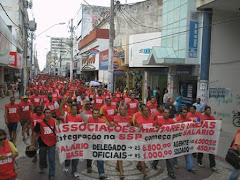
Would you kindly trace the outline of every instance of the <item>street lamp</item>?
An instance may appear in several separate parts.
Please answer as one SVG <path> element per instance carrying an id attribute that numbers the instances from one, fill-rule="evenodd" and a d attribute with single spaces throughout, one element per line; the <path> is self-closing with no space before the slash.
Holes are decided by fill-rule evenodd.
<path id="1" fill-rule="evenodd" d="M 60 22 L 62 23 L 58 23 L 51 26 L 36 36 L 36 38 L 48 30 L 57 25 L 63 25 L 67 23 L 64 22 Z"/>

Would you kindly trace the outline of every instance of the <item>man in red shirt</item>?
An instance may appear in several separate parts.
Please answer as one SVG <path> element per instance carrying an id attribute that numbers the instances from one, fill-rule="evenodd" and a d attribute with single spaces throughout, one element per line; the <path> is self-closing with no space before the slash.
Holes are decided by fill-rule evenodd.
<path id="1" fill-rule="evenodd" d="M 112 93 L 111 101 L 111 105 L 115 105 L 117 108 L 119 104 L 118 98 L 117 100 L 115 93 Z"/>
<path id="2" fill-rule="evenodd" d="M 142 116 L 140 116 L 137 120 L 136 118 L 135 124 L 136 122 L 135 126 L 137 127 L 146 129 L 151 128 L 157 125 L 156 124 L 156 123 L 150 115 L 149 117 L 149 108 L 146 106 L 142 106 Z M 143 179 L 149 180 L 149 178 L 146 171 L 146 166 L 144 161 L 140 161 L 137 165 L 137 168 L 143 172 L 143 177 L 144 175 Z"/>
<path id="3" fill-rule="evenodd" d="M 164 108 L 163 110 L 163 105 L 159 105 L 157 109 L 158 110 L 152 113 L 154 114 L 152 114 L 155 121 L 158 121 L 156 120 L 160 119 L 164 117 L 164 111 L 163 113 Z"/>
<path id="4" fill-rule="evenodd" d="M 121 106 L 119 112 L 120 112 L 119 115 L 115 115 L 112 122 L 111 123 L 112 126 L 118 125 L 121 126 L 131 126 L 132 122 L 132 117 L 127 115 L 127 110 L 125 106 Z M 122 162 L 123 164 L 122 160 L 118 160 L 117 163 L 116 169 L 119 170 L 120 174 L 120 179 L 124 179 L 125 177 L 123 173 L 123 167 Z"/>
<path id="5" fill-rule="evenodd" d="M 56 114 L 59 108 L 59 104 L 57 102 L 53 101 L 53 97 L 51 91 L 48 96 L 48 101 L 46 102 L 44 106 L 44 110 L 48 108 L 49 110 L 50 108 L 53 117 L 56 118 Z"/>
<path id="6" fill-rule="evenodd" d="M 147 102 L 147 107 L 148 107 L 150 111 L 150 115 L 151 114 L 156 111 L 157 111 L 157 102 L 155 97 L 153 96 L 152 96 L 150 101 Z"/>
<path id="7" fill-rule="evenodd" d="M 102 117 L 106 122 L 108 124 L 112 121 L 115 113 L 116 107 L 117 106 L 111 105 L 111 100 L 109 97 L 106 101 L 106 105 L 103 105 L 100 110 L 100 114 Z"/>
<path id="8" fill-rule="evenodd" d="M 31 127 L 32 135 L 34 132 L 34 128 L 36 125 L 38 121 L 42 121 L 44 118 L 44 114 L 42 112 L 42 108 L 43 107 L 39 106 L 37 107 L 36 108 L 36 113 L 31 114 L 30 117 Z M 32 162 L 36 162 L 37 160 L 37 154 L 33 157 Z M 35 143 L 35 147 L 37 147 L 37 143 L 38 143 L 36 139 Z"/>
<path id="9" fill-rule="evenodd" d="M 23 101 L 19 103 L 21 114 L 21 118 L 20 116 L 21 121 L 22 131 L 23 141 L 25 141 L 25 130 L 27 133 L 29 137 L 29 130 L 28 126 L 30 122 L 30 115 L 32 111 L 31 108 L 32 107 L 30 102 L 28 102 L 28 97 L 26 94 L 23 98 Z"/>
<path id="10" fill-rule="evenodd" d="M 94 101 L 94 107 L 95 109 L 99 109 L 99 111 L 104 104 L 105 99 L 102 95 L 102 90 L 98 90 L 98 95 L 96 96 L 95 94 Z"/>
<path id="11" fill-rule="evenodd" d="M 179 113 L 180 111 L 180 115 L 175 117 L 173 120 L 177 123 L 181 123 L 190 122 L 192 121 L 188 118 L 187 117 L 187 109 L 185 108 L 180 108 Z M 194 163 L 192 154 L 188 154 L 186 155 L 185 156 L 186 163 L 187 169 L 187 171 L 194 173 L 197 170 L 195 169 L 194 168 Z M 176 156 L 174 159 L 173 157 L 173 163 L 175 168 L 178 169 L 178 161 Z"/>
<path id="12" fill-rule="evenodd" d="M 211 115 L 211 107 L 207 106 L 205 106 L 204 110 L 204 114 L 200 116 L 200 120 L 202 121 L 211 120 L 215 120 L 214 116 Z M 211 171 L 215 172 L 219 170 L 216 167 L 215 157 L 214 154 L 209 154 L 210 167 Z M 198 157 L 197 159 L 198 165 L 199 167 L 203 167 L 202 163 L 203 153 L 198 153 Z"/>
<path id="13" fill-rule="evenodd" d="M 92 114 L 92 116 L 89 116 L 87 120 L 83 120 L 86 122 L 95 124 L 96 123 L 105 124 L 106 122 L 102 119 L 98 117 L 100 117 L 99 110 L 97 109 L 93 109 Z M 99 176 L 99 179 L 102 180 L 106 179 L 104 167 L 104 161 L 102 160 L 97 160 L 97 164 Z M 87 172 L 90 173 L 92 172 L 92 160 L 88 159 L 87 160 Z"/>
<path id="14" fill-rule="evenodd" d="M 131 116 L 132 116 L 137 112 L 138 112 L 139 101 L 135 99 L 135 94 L 133 93 L 131 93 L 130 98 L 130 100 L 126 102 L 126 106 L 128 111 L 128 115 Z"/>
<path id="15" fill-rule="evenodd" d="M 35 92 L 35 95 L 32 96 L 33 103 L 32 101 L 34 112 L 37 111 L 35 109 L 36 107 L 41 105 L 41 98 L 43 98 L 39 95 L 39 91 L 37 89 Z"/>
<path id="16" fill-rule="evenodd" d="M 170 115 L 170 110 L 168 109 L 164 109 L 164 113 L 163 117 L 158 119 L 157 122 L 158 126 L 173 124 L 176 123 L 169 117 Z M 173 179 L 176 179 L 173 168 L 172 159 L 166 159 L 166 163 L 168 174 L 169 177 Z M 154 160 L 152 164 L 152 168 L 155 170 L 157 170 L 157 165 L 159 160 Z"/>
<path id="17" fill-rule="evenodd" d="M 187 118 L 191 119 L 191 121 L 195 122 L 199 122 L 200 120 L 201 113 L 197 112 L 196 111 L 196 106 L 192 105 L 190 108 L 190 112 L 187 113 Z"/>
<path id="18" fill-rule="evenodd" d="M 118 87 L 115 92 L 116 96 L 116 98 L 120 101 L 121 96 L 122 98 L 122 94 L 119 90 L 119 89 Z"/>
<path id="19" fill-rule="evenodd" d="M 4 118 L 5 116 L 5 122 L 8 128 L 10 137 L 10 141 L 12 141 L 15 145 L 16 141 L 17 132 L 16 134 L 16 132 L 18 124 L 19 120 L 20 122 L 21 111 L 20 113 L 20 108 L 18 104 L 15 104 L 15 98 L 13 97 L 10 98 L 10 103 L 5 105 L 5 113 Z"/>
<path id="20" fill-rule="evenodd" d="M 45 108 L 44 113 L 45 116 L 43 120 L 38 121 L 34 129 L 34 131 L 31 142 L 31 145 L 29 149 L 30 151 L 36 149 L 35 146 L 35 141 L 38 136 L 39 148 L 39 173 L 42 174 L 44 173 L 44 168 L 46 168 L 46 163 L 47 165 L 46 159 L 48 158 L 46 158 L 48 155 L 49 163 L 49 172 L 48 177 L 49 175 L 49 180 L 53 180 L 55 175 L 55 162 L 56 142 L 57 142 L 55 130 L 56 130 L 55 123 L 56 120 L 52 118 L 51 110 L 50 109 L 46 109 Z"/>
<path id="21" fill-rule="evenodd" d="M 61 116 L 63 116 L 64 122 L 67 123 L 79 122 L 83 122 L 81 115 L 77 115 L 78 109 L 76 104 L 73 104 L 71 107 L 71 112 L 69 115 L 68 113 L 63 111 L 63 106 L 64 106 L 67 99 L 67 97 L 65 97 L 61 103 L 59 108 Z M 64 172 L 68 172 L 68 166 L 69 168 L 71 161 L 72 163 L 72 175 L 76 178 L 80 176 L 78 172 L 77 174 L 77 168 L 79 160 L 80 159 L 74 159 L 70 160 L 65 160 L 65 165 L 63 169 Z"/>

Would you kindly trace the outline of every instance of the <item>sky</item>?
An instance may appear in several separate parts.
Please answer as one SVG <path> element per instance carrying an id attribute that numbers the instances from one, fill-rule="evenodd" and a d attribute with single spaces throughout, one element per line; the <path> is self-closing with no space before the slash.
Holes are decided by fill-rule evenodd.
<path id="1" fill-rule="evenodd" d="M 32 0 L 33 6 L 31 10 L 29 10 L 29 18 L 31 21 L 34 17 L 37 24 L 37 29 L 35 33 L 36 35 L 35 44 L 36 42 L 36 48 L 38 56 L 38 61 L 40 69 L 41 70 L 44 68 L 46 60 L 46 55 L 50 48 L 50 37 L 70 37 L 70 33 L 68 32 L 70 19 L 77 19 L 77 13 L 83 0 Z M 110 6 L 110 0 L 86 0 L 88 4 L 93 5 Z M 121 4 L 139 2 L 144 0 L 120 0 Z M 59 23 L 66 23 L 66 24 L 53 26 L 55 24 Z M 47 32 L 41 33 L 52 26 L 53 27 L 46 31 Z M 38 34 L 42 33 L 41 35 Z"/>

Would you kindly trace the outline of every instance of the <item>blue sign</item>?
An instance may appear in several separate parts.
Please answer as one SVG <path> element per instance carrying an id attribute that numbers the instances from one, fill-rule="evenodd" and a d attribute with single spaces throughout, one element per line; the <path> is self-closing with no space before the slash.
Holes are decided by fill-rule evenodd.
<path id="1" fill-rule="evenodd" d="M 99 70 L 108 70 L 108 59 L 106 60 L 101 60 L 99 64 Z"/>
<path id="2" fill-rule="evenodd" d="M 198 44 L 198 22 L 194 21 L 190 21 L 190 25 L 189 40 L 189 46 L 188 57 L 191 58 L 197 58 Z"/>
<path id="3" fill-rule="evenodd" d="M 149 48 L 143 48 L 145 49 L 141 49 L 140 48 L 139 53 L 147 54 L 150 54 L 151 53 L 151 49 Z"/>

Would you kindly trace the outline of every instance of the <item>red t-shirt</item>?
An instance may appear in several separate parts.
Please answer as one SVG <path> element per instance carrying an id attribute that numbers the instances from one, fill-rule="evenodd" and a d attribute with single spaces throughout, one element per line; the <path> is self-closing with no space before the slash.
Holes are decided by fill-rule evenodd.
<path id="1" fill-rule="evenodd" d="M 138 113 L 138 107 L 139 103 L 138 100 L 135 99 L 135 100 L 132 101 L 132 100 L 127 101 L 127 105 L 128 113 L 129 116 L 133 116 L 133 113 L 134 115 L 137 111 Z"/>
<path id="2" fill-rule="evenodd" d="M 103 106 L 102 107 L 102 111 L 103 115 L 109 122 L 113 120 L 114 114 L 116 108 L 117 107 L 112 105 L 110 106 L 105 105 Z"/>
<path id="3" fill-rule="evenodd" d="M 204 114 L 205 115 L 201 115 L 200 118 L 202 120 L 215 120 L 214 116 L 210 115 L 209 117 Z"/>
<path id="4" fill-rule="evenodd" d="M 130 116 L 121 117 L 120 115 L 116 115 L 115 117 L 114 115 L 113 122 L 116 124 L 122 126 L 127 126 L 128 124 L 132 124 L 132 117 Z"/>
<path id="5" fill-rule="evenodd" d="M 154 119 L 155 121 L 164 117 L 164 114 L 159 112 L 160 111 L 155 111 L 154 113 L 153 111 Z"/>
<path id="6" fill-rule="evenodd" d="M 164 117 L 157 119 L 157 121 L 159 126 L 165 125 L 174 124 L 175 123 L 174 120 L 169 118 L 170 119 L 166 119 Z"/>
<path id="7" fill-rule="evenodd" d="M 104 102 L 105 98 L 103 97 L 97 96 L 94 100 L 94 108 L 99 109 L 100 111 L 100 109 L 104 104 Z"/>
<path id="8" fill-rule="evenodd" d="M 105 93 L 104 96 L 105 99 L 110 98 L 111 94 L 109 93 Z"/>
<path id="9" fill-rule="evenodd" d="M 190 119 L 186 117 L 187 118 L 183 118 L 180 116 L 176 116 L 173 120 L 178 123 L 185 122 L 191 122 L 191 119 Z"/>
<path id="10" fill-rule="evenodd" d="M 20 108 L 18 104 L 13 104 L 13 105 L 10 103 L 5 105 L 5 109 L 7 110 L 7 115 L 8 119 L 7 117 L 8 122 L 19 122 L 20 120 L 20 115 L 19 117 L 20 109 Z"/>
<path id="11" fill-rule="evenodd" d="M 89 123 L 106 123 L 105 120 L 104 120 L 100 118 L 97 120 L 93 119 L 93 117 L 89 117 L 88 122 Z"/>
<path id="12" fill-rule="evenodd" d="M 74 116 L 70 114 L 67 114 L 66 117 L 66 123 L 73 122 L 83 122 L 82 119 L 83 118 L 79 115 Z"/>
<path id="13" fill-rule="evenodd" d="M 142 117 L 144 116 L 139 116 L 137 120 L 136 118 L 136 121 L 139 126 L 143 126 L 145 128 L 153 127 L 157 124 L 156 123 L 152 117 L 150 116 L 149 116 L 146 118 Z"/>
<path id="14" fill-rule="evenodd" d="M 149 100 L 147 103 L 147 107 L 148 107 L 151 114 L 156 111 L 157 111 L 157 103 L 156 101 L 153 105 Z"/>
<path id="15" fill-rule="evenodd" d="M 117 98 L 111 98 L 111 105 L 113 105 L 117 107 L 119 100 L 118 102 Z"/>
<path id="16" fill-rule="evenodd" d="M 197 122 L 198 119 L 200 119 L 201 113 L 197 112 L 194 114 L 190 112 L 187 113 L 187 117 L 189 120 L 190 118 L 192 122 L 193 121 Z"/>
<path id="17" fill-rule="evenodd" d="M 33 130 L 36 125 L 38 121 L 43 120 L 45 116 L 44 115 L 43 113 L 39 116 L 38 117 L 36 113 L 32 114 L 31 114 L 30 118 L 31 122 L 31 129 Z"/>
<path id="18" fill-rule="evenodd" d="M 116 90 L 115 94 L 117 99 L 120 100 L 120 99 L 122 95 L 122 93 L 121 92 L 117 92 Z"/>
<path id="19" fill-rule="evenodd" d="M 33 98 L 33 103 L 32 101 L 34 108 L 34 109 L 38 106 L 40 105 L 42 96 L 39 95 L 37 96 L 34 95 Z"/>
<path id="20" fill-rule="evenodd" d="M 31 103 L 27 102 L 28 103 L 22 102 L 20 102 L 19 105 L 22 112 L 21 113 L 21 118 L 26 119 L 30 119 L 31 107 Z"/>

